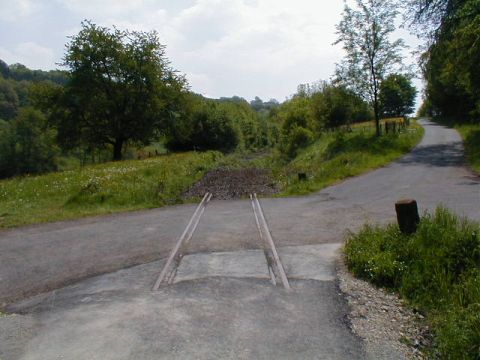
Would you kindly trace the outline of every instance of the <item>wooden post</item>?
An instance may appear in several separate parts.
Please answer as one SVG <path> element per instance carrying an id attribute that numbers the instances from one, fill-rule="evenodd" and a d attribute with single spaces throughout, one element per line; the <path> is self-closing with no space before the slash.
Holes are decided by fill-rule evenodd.
<path id="1" fill-rule="evenodd" d="M 411 199 L 398 201 L 395 205 L 397 215 L 397 219 L 399 227 L 401 232 L 407 235 L 410 235 L 416 232 L 418 225 L 420 221 L 418 210 L 417 201 Z"/>

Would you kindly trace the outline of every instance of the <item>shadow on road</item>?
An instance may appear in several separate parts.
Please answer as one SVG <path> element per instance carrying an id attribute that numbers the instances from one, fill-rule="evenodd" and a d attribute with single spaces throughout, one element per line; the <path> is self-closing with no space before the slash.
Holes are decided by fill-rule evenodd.
<path id="1" fill-rule="evenodd" d="M 422 146 L 417 148 L 409 155 L 400 160 L 399 163 L 409 165 L 421 165 L 435 167 L 457 167 L 464 166 L 465 162 L 465 158 L 463 152 L 463 145 L 461 141 L 451 143 Z"/>

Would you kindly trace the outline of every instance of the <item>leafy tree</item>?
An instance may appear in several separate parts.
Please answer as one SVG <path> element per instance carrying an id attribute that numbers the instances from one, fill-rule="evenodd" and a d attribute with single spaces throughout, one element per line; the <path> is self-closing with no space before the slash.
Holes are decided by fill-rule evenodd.
<path id="1" fill-rule="evenodd" d="M 445 29 L 450 28 L 455 18 L 459 11 L 469 0 L 407 0 L 404 4 L 405 9 L 406 7 L 405 18 L 410 24 L 413 30 L 421 37 L 426 37 L 433 40 L 442 33 Z"/>
<path id="2" fill-rule="evenodd" d="M 69 68 L 69 79 L 61 99 L 62 115 L 58 122 L 59 139 L 66 148 L 85 143 L 93 147 L 111 146 L 114 161 L 121 159 L 123 147 L 128 143 L 146 145 L 181 114 L 182 100 L 186 91 L 186 81 L 171 68 L 165 56 L 165 46 L 160 43 L 156 32 L 144 32 L 113 30 L 98 26 L 90 22 L 83 22 L 81 31 L 70 39 L 64 59 L 63 65 Z"/>
<path id="3" fill-rule="evenodd" d="M 0 119 L 9 120 L 15 117 L 17 113 L 19 105 L 19 99 L 17 94 L 11 82 L 11 81 L 4 79 L 0 76 Z"/>
<path id="4" fill-rule="evenodd" d="M 0 178 L 11 176 L 15 173 L 15 160 L 14 156 L 15 152 L 15 146 L 11 123 L 0 119 Z"/>
<path id="5" fill-rule="evenodd" d="M 209 101 L 199 98 L 190 99 L 190 112 L 188 116 L 181 119 L 174 124 L 170 130 L 166 145 L 171 150 L 213 150 L 230 151 L 235 149 L 239 142 L 239 129 L 234 125 L 234 120 L 229 112 L 217 102 L 209 100 Z"/>
<path id="6" fill-rule="evenodd" d="M 349 124 L 352 122 L 370 120 L 370 113 L 368 110 L 368 105 L 352 91 L 343 86 L 335 86 L 331 84 L 325 83 L 322 89 L 311 96 L 311 100 L 314 117 L 319 131 L 325 128 L 330 129 Z"/>
<path id="7" fill-rule="evenodd" d="M 417 92 L 415 87 L 413 86 L 410 78 L 401 74 L 391 74 L 382 82 L 379 95 L 382 115 L 388 117 L 404 117 L 414 112 L 415 99 Z"/>
<path id="8" fill-rule="evenodd" d="M 56 170 L 56 156 L 59 150 L 55 144 L 55 131 L 47 126 L 45 116 L 40 112 L 30 107 L 21 109 L 17 117 L 14 121 L 12 125 L 15 143 L 15 157 L 17 174 L 32 173 L 38 173 Z"/>
<path id="9" fill-rule="evenodd" d="M 52 128 L 48 127 L 45 116 L 40 112 L 30 107 L 20 109 L 16 118 L 8 123 L 4 121 L 0 123 L 0 177 L 5 177 L 29 173 L 39 173 L 56 170 L 56 157 L 58 153 L 58 149 L 55 143 L 55 132 Z"/>
<path id="10" fill-rule="evenodd" d="M 0 75 L 5 79 L 9 77 L 10 73 L 9 67 L 8 66 L 4 61 L 0 59 Z"/>
<path id="11" fill-rule="evenodd" d="M 390 41 L 390 37 L 395 29 L 394 21 L 398 13 L 395 4 L 392 0 L 356 0 L 356 9 L 345 4 L 343 18 L 337 26 L 338 39 L 335 44 L 342 43 L 346 54 L 345 59 L 337 66 L 336 77 L 337 82 L 346 86 L 369 101 L 374 111 L 377 135 L 380 135 L 380 108 L 379 93 L 382 80 L 398 66 L 401 65 L 402 58 L 401 51 L 404 46 L 403 40 Z"/>
<path id="12" fill-rule="evenodd" d="M 422 103 L 417 112 L 416 116 L 419 117 L 431 117 L 433 116 L 432 107 L 430 101 L 427 99 L 425 99 Z"/>
<path id="13" fill-rule="evenodd" d="M 408 2 L 409 15 L 417 34 L 421 35 L 419 28 L 428 35 L 429 45 L 422 57 L 423 70 L 426 83 L 426 100 L 433 115 L 445 117 L 455 121 L 477 121 L 480 114 L 480 71 L 478 65 L 480 58 L 480 3 L 476 0 L 431 0 L 423 2 L 413 0 Z"/>

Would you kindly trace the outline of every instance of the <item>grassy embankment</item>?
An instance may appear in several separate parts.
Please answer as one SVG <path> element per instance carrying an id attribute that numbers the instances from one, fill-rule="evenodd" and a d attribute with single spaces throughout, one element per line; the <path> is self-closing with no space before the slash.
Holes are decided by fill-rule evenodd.
<path id="1" fill-rule="evenodd" d="M 314 143 L 301 151 L 294 159 L 287 161 L 278 154 L 273 153 L 251 160 L 245 160 L 238 154 L 228 156 L 221 162 L 223 166 L 238 168 L 252 166 L 271 169 L 275 180 L 282 190 L 279 196 L 302 195 L 317 191 L 345 179 L 385 165 L 407 153 L 422 139 L 424 132 L 423 128 L 413 122 L 409 131 L 396 135 L 387 135 L 377 138 L 374 133 L 373 124 L 360 124 L 354 127 L 352 132 L 338 132 L 325 133 Z M 308 181 L 300 181 L 297 173 L 305 173 Z"/>
<path id="2" fill-rule="evenodd" d="M 423 215 L 417 234 L 409 236 L 401 235 L 397 225 L 390 225 L 386 227 L 375 227 L 367 225 L 357 234 L 353 234 L 348 237 L 345 250 L 347 265 L 354 274 L 375 284 L 398 292 L 415 308 L 427 316 L 427 320 L 435 334 L 434 346 L 430 354 L 432 358 L 453 359 L 480 359 L 480 225 L 464 219 L 460 219 L 445 209 L 440 208 L 432 215 Z"/>
<path id="3" fill-rule="evenodd" d="M 480 173 L 480 124 L 476 125 L 459 125 L 455 126 L 461 135 L 464 141 L 467 157 L 467 159 L 472 168 L 478 173 Z"/>
<path id="4" fill-rule="evenodd" d="M 271 169 L 274 181 L 281 187 L 283 196 L 309 193 L 344 179 L 384 165 L 407 152 L 420 140 L 423 134 L 423 128 L 413 124 L 414 131 L 409 131 L 399 135 L 392 135 L 375 138 L 372 127 L 357 126 L 351 133 L 334 132 L 325 134 L 313 144 L 300 152 L 296 158 L 288 161 L 284 159 L 274 150 L 259 156 L 240 154 L 224 155 L 218 152 L 171 154 L 144 160 L 134 160 L 86 166 L 78 169 L 37 176 L 29 176 L 0 181 L 0 227 L 12 227 L 29 224 L 70 219 L 92 215 L 159 207 L 183 202 L 182 193 L 208 171 L 221 166 L 225 167 L 240 168 L 254 167 Z M 300 171 L 307 174 L 307 181 L 299 181 L 297 175 Z"/>

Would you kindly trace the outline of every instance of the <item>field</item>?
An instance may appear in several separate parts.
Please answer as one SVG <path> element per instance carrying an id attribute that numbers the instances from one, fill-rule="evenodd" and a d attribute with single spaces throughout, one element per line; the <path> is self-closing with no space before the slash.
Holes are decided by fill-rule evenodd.
<path id="1" fill-rule="evenodd" d="M 202 177 L 205 172 L 215 167 L 222 154 L 217 152 L 206 152 L 204 153 L 194 153 L 176 154 L 143 160 L 134 160 L 93 165 L 82 168 L 32 177 L 23 177 L 0 181 L 0 227 L 9 227 L 27 224 L 69 219 L 85 216 L 158 207 L 182 202 L 182 192 Z"/>
<path id="2" fill-rule="evenodd" d="M 85 166 L 81 168 L 37 176 L 27 176 L 0 181 L 0 227 L 6 228 L 30 224 L 78 218 L 87 216 L 160 207 L 190 201 L 183 196 L 184 192 L 207 172 L 219 168 L 230 168 L 234 169 L 251 168 L 267 169 L 272 175 L 272 180 L 280 190 L 279 196 L 300 195 L 316 191 L 341 180 L 384 165 L 406 153 L 422 139 L 423 129 L 417 125 L 412 125 L 411 130 L 398 135 L 387 135 L 379 138 L 375 137 L 372 126 L 367 124 L 355 128 L 350 132 L 339 131 L 326 133 L 313 144 L 302 150 L 294 160 L 286 160 L 275 149 L 259 154 L 234 153 L 226 156 L 219 152 L 193 152 L 158 156 L 143 160 L 132 160 Z M 307 177 L 303 182 L 297 178 L 300 172 L 305 173 Z"/>

